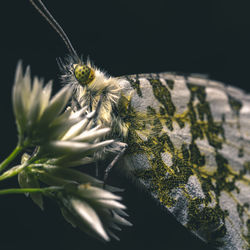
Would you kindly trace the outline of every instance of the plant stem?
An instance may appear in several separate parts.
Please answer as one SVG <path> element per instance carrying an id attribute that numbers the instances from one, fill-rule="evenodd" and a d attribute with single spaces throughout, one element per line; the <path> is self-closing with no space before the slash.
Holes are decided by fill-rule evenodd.
<path id="1" fill-rule="evenodd" d="M 29 158 L 29 160 L 25 161 L 22 165 L 18 165 L 11 168 L 0 175 L 0 181 L 4 180 L 8 178 L 10 178 L 18 174 L 24 169 L 28 166 L 30 165 L 37 160 L 38 156 L 37 158 L 37 153 L 35 153 L 33 157 Z"/>
<path id="2" fill-rule="evenodd" d="M 10 169 L 6 171 L 1 175 L 0 176 L 0 181 L 4 180 L 8 178 L 10 178 L 20 173 L 24 168 L 28 166 L 27 162 L 26 162 L 22 165 L 20 165 L 13 167 Z"/>
<path id="3" fill-rule="evenodd" d="M 23 147 L 19 146 L 21 145 L 17 145 L 15 149 L 13 151 L 0 165 L 0 172 L 1 172 L 8 166 L 10 162 L 14 160 L 19 153 L 23 150 Z"/>
<path id="4" fill-rule="evenodd" d="M 60 190 L 63 188 L 61 187 L 48 187 L 44 188 L 18 188 L 6 189 L 0 190 L 0 195 L 12 194 L 16 194 L 31 193 L 45 193 L 49 191 L 55 191 Z"/>

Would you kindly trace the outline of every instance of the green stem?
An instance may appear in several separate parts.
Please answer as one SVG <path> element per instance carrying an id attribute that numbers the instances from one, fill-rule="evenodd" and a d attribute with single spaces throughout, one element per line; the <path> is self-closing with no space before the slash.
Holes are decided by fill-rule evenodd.
<path id="1" fill-rule="evenodd" d="M 13 151 L 0 165 L 0 172 L 1 172 L 8 166 L 10 162 L 14 160 L 19 153 L 23 150 L 23 147 L 19 146 L 21 145 L 17 145 L 15 149 Z"/>
<path id="2" fill-rule="evenodd" d="M 39 158 L 37 155 L 37 153 L 35 153 L 33 157 L 32 157 L 21 165 L 15 166 L 6 171 L 2 174 L 0 176 L 0 181 L 10 178 L 18 174 L 24 169 L 28 166 L 32 164 L 34 162 Z"/>
<path id="3" fill-rule="evenodd" d="M 0 181 L 10 178 L 20 173 L 24 168 L 28 166 L 27 162 L 22 165 L 17 166 L 13 167 L 10 169 L 6 171 L 1 175 L 0 176 Z"/>
<path id="4" fill-rule="evenodd" d="M 49 187 L 45 188 L 18 188 L 6 189 L 0 190 L 0 195 L 12 194 L 16 194 L 31 193 L 46 193 L 46 192 L 62 190 L 62 187 Z"/>

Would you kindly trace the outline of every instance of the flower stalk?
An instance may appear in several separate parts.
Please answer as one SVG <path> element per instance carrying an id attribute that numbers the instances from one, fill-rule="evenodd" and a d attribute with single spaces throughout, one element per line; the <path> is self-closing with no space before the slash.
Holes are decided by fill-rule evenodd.
<path id="1" fill-rule="evenodd" d="M 12 152 L 0 165 L 0 172 L 1 172 L 7 167 L 8 167 L 9 164 L 23 151 L 23 147 L 22 147 L 19 145 L 17 145 L 15 149 Z"/>
<path id="2" fill-rule="evenodd" d="M 4 189 L 0 190 L 0 195 L 14 194 L 18 194 L 37 193 L 41 193 L 46 195 L 47 193 L 52 192 L 58 191 L 64 189 L 61 187 L 47 187 L 45 188 L 16 188 Z"/>

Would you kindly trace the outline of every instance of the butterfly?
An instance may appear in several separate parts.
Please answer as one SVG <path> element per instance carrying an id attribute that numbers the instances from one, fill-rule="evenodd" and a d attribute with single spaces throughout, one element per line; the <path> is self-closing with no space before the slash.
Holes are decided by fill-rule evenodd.
<path id="1" fill-rule="evenodd" d="M 66 35 L 59 25 L 54 19 L 40 0 L 42 8 L 38 8 L 61 36 L 69 49 L 70 55 L 64 60 L 59 60 L 59 66 L 62 72 L 61 79 L 64 84 L 70 84 L 75 86 L 75 92 L 72 101 L 72 106 L 75 110 L 87 105 L 90 111 L 96 110 L 96 123 L 101 126 L 111 128 L 110 137 L 123 143 L 115 145 L 116 156 L 108 170 L 115 164 L 122 174 L 130 177 L 132 181 L 147 191 L 156 202 L 169 212 L 184 226 L 202 240 L 222 249 L 248 249 L 250 245 L 250 145 L 250 96 L 241 90 L 207 78 L 199 75 L 183 75 L 169 72 L 156 74 L 140 74 L 117 77 L 109 76 L 97 68 L 88 61 L 84 62 L 77 54 Z"/>

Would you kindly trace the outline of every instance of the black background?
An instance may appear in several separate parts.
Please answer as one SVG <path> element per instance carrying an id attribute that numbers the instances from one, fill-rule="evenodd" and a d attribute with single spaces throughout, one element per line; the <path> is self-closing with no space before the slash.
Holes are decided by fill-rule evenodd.
<path id="1" fill-rule="evenodd" d="M 68 35 L 79 54 L 83 54 L 85 58 L 89 55 L 94 64 L 113 76 L 117 76 L 126 74 L 171 71 L 208 74 L 212 78 L 241 88 L 250 91 L 249 77 L 250 65 L 249 61 L 250 51 L 250 19 L 248 1 L 219 0 L 201 1 L 162 1 L 158 0 L 150 1 L 88 1 L 78 0 L 64 1 L 44 1 Z M 0 197 L 0 249 L 14 250 L 19 249 L 70 249 L 75 250 L 86 249 L 170 249 L 204 249 L 205 245 L 190 234 L 163 211 L 141 191 L 136 189 L 124 178 L 112 173 L 110 179 L 126 189 L 123 195 L 133 227 L 124 229 L 119 235 L 122 241 L 103 244 L 91 239 L 79 231 L 74 229 L 63 220 L 57 207 L 52 201 L 45 201 L 45 212 L 40 211 L 30 200 L 21 195 L 16 195 Z M 1 154 L 2 160 L 14 148 L 16 140 L 16 133 L 11 104 L 11 91 L 16 64 L 18 59 L 22 59 L 25 65 L 30 64 L 33 74 L 43 76 L 46 80 L 55 79 L 54 89 L 61 87 L 58 78 L 59 73 L 55 58 L 64 56 L 67 52 L 65 46 L 57 34 L 30 5 L 28 0 L 2 1 L 0 22 L 1 34 L 1 66 L 0 70 L 1 80 L 0 103 L 1 125 L 0 135 L 1 141 Z M 1 188 L 18 185 L 12 179 L 1 184 Z"/>

